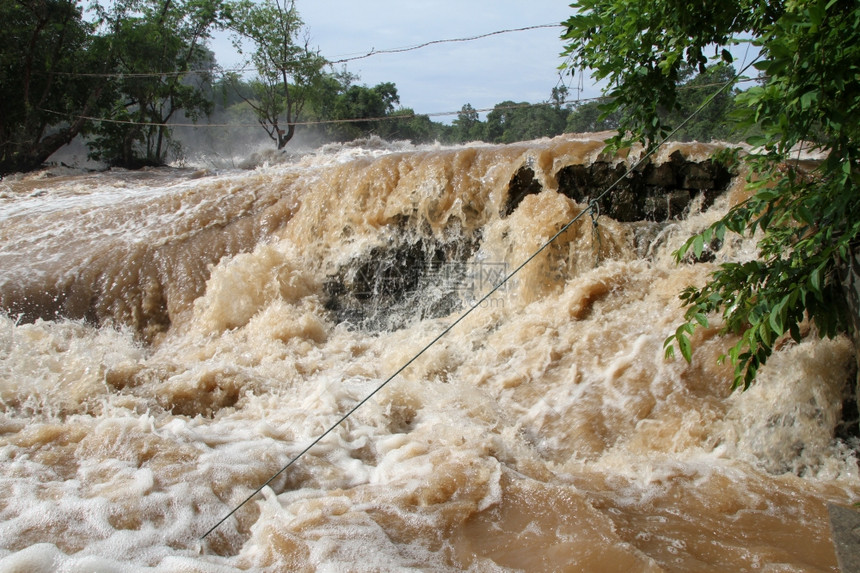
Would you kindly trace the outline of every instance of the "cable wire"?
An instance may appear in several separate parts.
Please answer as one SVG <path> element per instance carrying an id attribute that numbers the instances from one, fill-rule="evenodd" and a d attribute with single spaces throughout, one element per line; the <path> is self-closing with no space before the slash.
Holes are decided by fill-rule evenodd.
<path id="1" fill-rule="evenodd" d="M 599 215 L 599 201 L 603 198 L 630 174 L 652 156 L 665 142 L 669 140 L 693 118 L 712 102 L 720 94 L 736 82 L 746 70 L 756 62 L 757 58 L 710 96 L 691 114 L 659 142 L 650 149 L 623 174 L 597 196 L 589 201 L 589 205 L 570 220 L 494 287 L 470 307 L 411 358 L 307 446 L 278 471 L 200 537 L 201 541 L 205 538 L 291 466 L 381 390 L 390 382 L 461 322 L 491 296 L 506 284 L 522 269 L 539 255 L 576 222 L 587 213 Z"/>
<path id="2" fill-rule="evenodd" d="M 169 123 L 145 122 L 78 115 L 39 108 L 43 112 L 66 117 L 72 119 L 83 119 L 96 122 L 153 127 L 226 128 L 259 128 L 261 123 L 209 123 L 205 124 L 195 123 Z M 307 126 L 382 121 L 406 120 L 421 117 L 439 117 L 459 115 L 463 110 L 425 113 L 406 113 L 364 118 L 353 118 L 299 121 L 287 123 L 284 125 Z M 607 100 L 606 95 L 589 98 L 568 99 L 557 102 L 524 103 L 504 105 L 497 105 L 491 108 L 482 108 L 470 110 L 479 113 L 483 113 L 545 106 L 566 105 L 577 105 L 589 102 Z M 679 86 L 679 90 L 701 89 L 723 85 L 722 83 L 712 83 L 692 86 Z M 732 83 L 740 83 L 765 79 L 765 75 L 752 78 L 743 78 L 736 76 L 732 79 Z"/>
<path id="3" fill-rule="evenodd" d="M 112 72 L 108 73 L 48 71 L 38 73 L 49 75 L 58 75 L 70 77 L 131 78 L 163 77 L 178 76 L 193 74 L 209 75 L 222 77 L 230 73 L 238 73 L 255 70 L 255 66 L 245 65 L 240 67 L 223 69 L 217 68 L 194 69 L 183 71 L 143 72 Z M 439 44 L 468 42 L 498 35 L 547 28 L 564 27 L 560 24 L 542 24 L 519 28 L 499 30 L 492 32 L 468 37 L 434 40 L 408 47 L 377 50 L 373 49 L 362 55 L 334 60 L 325 59 L 327 65 L 339 64 L 368 58 L 377 55 L 402 53 L 412 51 Z M 279 66 L 280 62 L 274 65 Z"/>
<path id="4" fill-rule="evenodd" d="M 367 58 L 375 55 L 401 53 L 416 50 L 433 45 L 446 43 L 465 42 L 476 40 L 507 33 L 527 31 L 538 29 L 549 28 L 563 27 L 563 24 L 544 24 L 519 28 L 502 30 L 470 37 L 449 39 L 435 40 L 409 47 L 381 50 L 373 50 L 363 55 L 341 59 L 328 62 L 331 64 L 339 64 Z"/>

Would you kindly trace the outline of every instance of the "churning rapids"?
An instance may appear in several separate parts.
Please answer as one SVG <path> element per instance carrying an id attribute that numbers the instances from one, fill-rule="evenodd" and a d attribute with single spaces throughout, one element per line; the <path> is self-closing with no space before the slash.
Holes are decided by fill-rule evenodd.
<path id="1" fill-rule="evenodd" d="M 713 148 L 697 144 L 669 146 L 602 209 L 596 227 L 584 217 L 340 426 L 203 541 L 200 536 L 396 370 L 575 215 L 624 159 L 602 157 L 600 140 L 569 136 L 517 145 L 414 148 L 392 144 L 333 147 L 249 171 L 173 169 L 17 176 L 0 183 L 0 480 L 0 570 L 4 571 L 620 571 L 835 571 L 837 566 L 827 519 L 827 503 L 850 505 L 860 496 L 857 462 L 852 445 L 837 436 L 843 392 L 854 371 L 853 347 L 847 339 L 820 340 L 814 335 L 781 347 L 747 393 L 730 393 L 731 369 L 716 359 L 732 343 L 714 328 L 696 333 L 693 363 L 663 360 L 662 342 L 683 319 L 677 293 L 688 284 L 701 283 L 718 262 L 755 256 L 754 242 L 734 238 L 714 247 L 707 260 L 675 264 L 671 254 L 694 231 L 704 228 L 743 196 L 742 185 L 713 174 L 695 182 Z M 647 196 L 640 215 L 618 207 L 636 188 Z"/>

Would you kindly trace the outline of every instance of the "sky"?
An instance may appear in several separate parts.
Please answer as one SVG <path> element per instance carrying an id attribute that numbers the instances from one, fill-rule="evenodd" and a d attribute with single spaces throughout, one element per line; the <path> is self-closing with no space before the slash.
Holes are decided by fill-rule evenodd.
<path id="1" fill-rule="evenodd" d="M 564 29 L 560 26 L 499 34 L 466 42 L 441 43 L 397 54 L 378 54 L 346 63 L 347 71 L 360 76 L 357 83 L 372 86 L 382 82 L 395 82 L 400 98 L 400 105 L 427 114 L 459 111 L 466 102 L 476 109 L 491 108 L 496 104 L 508 100 L 532 103 L 549 100 L 552 88 L 560 82 L 559 67 L 564 44 L 559 37 Z M 506 30 L 536 26 L 559 24 L 571 15 L 572 10 L 564 0 L 297 0 L 297 8 L 309 31 L 311 45 L 330 61 L 365 55 L 369 52 L 405 48 L 435 41 L 471 37 Z M 227 40 L 219 37 L 213 45 L 218 62 L 226 68 L 239 63 L 239 58 Z M 595 97 L 600 91 L 586 81 L 581 97 Z M 579 80 L 566 75 L 561 81 L 573 88 L 579 85 Z M 433 117 L 447 124 L 457 116 Z M 572 88 L 568 100 L 577 96 Z"/>

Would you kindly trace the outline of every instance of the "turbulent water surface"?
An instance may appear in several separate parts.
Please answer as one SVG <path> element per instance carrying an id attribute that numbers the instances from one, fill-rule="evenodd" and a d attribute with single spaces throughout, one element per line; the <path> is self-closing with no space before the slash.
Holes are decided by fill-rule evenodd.
<path id="1" fill-rule="evenodd" d="M 91 174 L 58 170 L 0 181 L 0 493 L 0 570 L 5 571 L 620 571 L 835 571 L 837 566 L 827 520 L 827 503 L 852 504 L 860 492 L 856 458 L 845 441 L 835 438 L 845 383 L 853 374 L 853 349 L 847 340 L 820 340 L 812 333 L 801 344 L 783 344 L 746 394 L 730 393 L 731 369 L 716 360 L 731 342 L 712 328 L 696 333 L 693 364 L 663 360 L 662 343 L 683 318 L 677 295 L 686 284 L 701 284 L 718 262 L 754 257 L 754 243 L 735 239 L 716 246 L 711 261 L 675 265 L 671 254 L 688 235 L 713 221 L 743 195 L 737 182 L 714 201 L 693 200 L 682 217 L 660 222 L 581 218 L 506 284 L 204 540 L 199 537 L 403 365 L 587 205 L 558 190 L 561 169 L 600 160 L 600 141 L 565 137 L 519 145 L 416 149 L 393 145 L 330 148 L 287 162 L 245 171 L 171 169 Z M 706 159 L 710 147 L 690 145 L 663 150 L 657 164 L 678 148 L 691 162 Z"/>

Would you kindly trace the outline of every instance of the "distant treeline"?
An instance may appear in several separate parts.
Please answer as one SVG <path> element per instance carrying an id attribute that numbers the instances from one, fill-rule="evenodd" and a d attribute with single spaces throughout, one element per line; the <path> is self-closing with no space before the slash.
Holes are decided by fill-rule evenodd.
<path id="1" fill-rule="evenodd" d="M 375 135 L 387 140 L 406 140 L 416 143 L 437 142 L 451 144 L 479 141 L 491 143 L 509 143 L 559 135 L 563 133 L 577 133 L 613 130 L 619 126 L 619 112 L 603 116 L 601 101 L 567 102 L 568 91 L 564 86 L 553 88 L 547 101 L 538 103 L 506 101 L 496 104 L 483 120 L 471 104 L 466 103 L 450 124 L 434 121 L 427 115 L 417 114 L 409 107 L 402 108 L 395 83 L 385 82 L 372 87 L 356 84 L 357 77 L 345 72 L 326 75 L 323 87 L 311 94 L 302 121 L 296 132 L 304 143 L 317 144 L 348 141 Z M 664 114 L 669 123 L 679 124 L 734 75 L 734 69 L 726 65 L 715 65 L 702 74 L 689 73 L 681 81 L 684 89 L 675 109 Z M 733 108 L 734 92 L 725 91 L 693 118 L 676 136 L 679 140 L 716 140 L 735 141 L 726 118 Z M 217 105 L 211 118 L 246 125 L 254 120 L 254 112 L 242 97 L 242 93 L 251 93 L 250 85 L 225 80 L 214 85 L 212 96 Z"/>
<path id="2" fill-rule="evenodd" d="M 90 158 L 106 164 L 131 168 L 163 164 L 183 156 L 182 140 L 175 135 L 176 124 L 235 125 L 248 135 L 248 126 L 259 126 L 256 137 L 268 135 L 279 150 L 297 136 L 306 144 L 347 141 L 374 135 L 390 140 L 455 143 L 479 140 L 495 143 L 508 143 L 565 133 L 609 130 L 618 127 L 618 114 L 602 116 L 599 102 L 569 103 L 566 87 L 553 88 L 546 103 L 501 101 L 484 118 L 467 102 L 451 124 L 437 122 L 402 105 L 394 82 L 366 86 L 345 69 L 337 70 L 311 48 L 292 0 L 125 0 L 87 5 L 75 0 L 17 0 L 0 2 L 0 102 L 0 174 L 37 169 L 55 152 L 76 138 L 84 140 Z M 710 68 L 703 74 L 688 74 L 678 81 L 686 87 L 674 108 L 664 112 L 669 121 L 681 121 L 734 73 L 725 65 Z M 689 124 L 680 136 L 686 139 L 732 139 L 724 120 L 732 108 L 733 94 L 726 92 Z M 206 43 L 214 30 L 230 30 L 237 50 L 247 59 L 241 71 L 221 70 Z M 213 129 L 203 137 L 206 144 L 235 143 L 237 130 Z"/>

